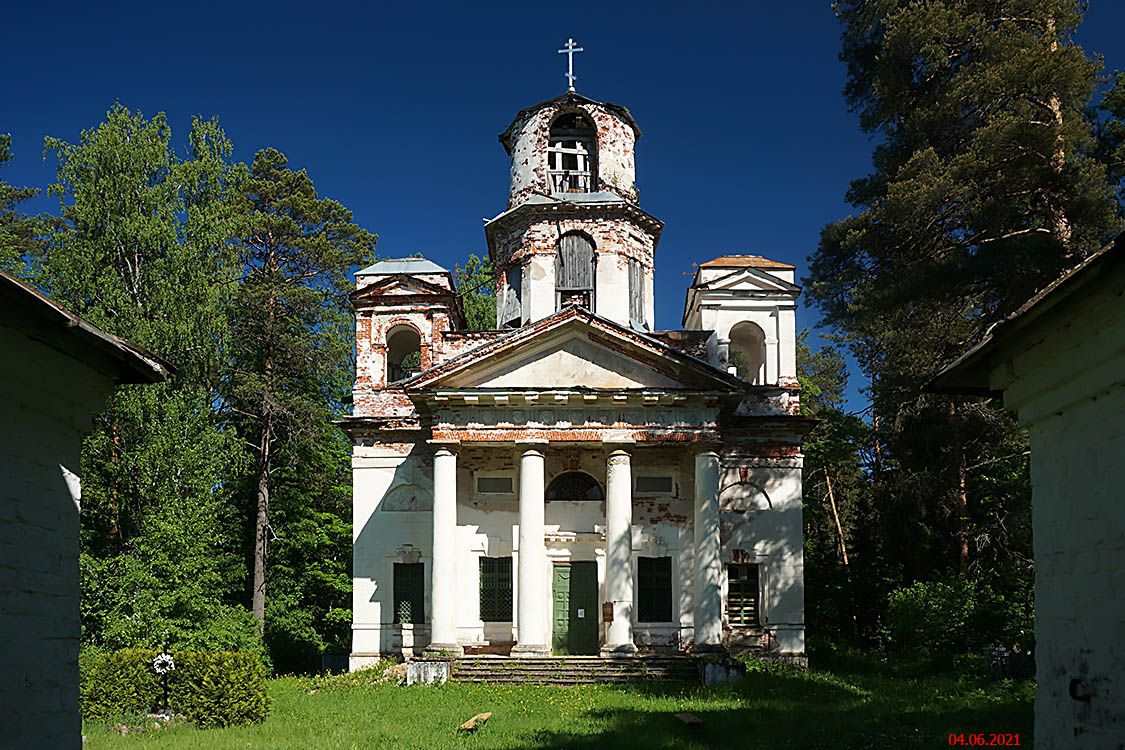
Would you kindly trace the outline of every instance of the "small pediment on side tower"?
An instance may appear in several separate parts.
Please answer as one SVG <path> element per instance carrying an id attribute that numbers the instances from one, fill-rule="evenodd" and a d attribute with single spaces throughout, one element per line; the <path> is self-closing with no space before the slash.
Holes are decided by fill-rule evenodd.
<path id="1" fill-rule="evenodd" d="M 407 389 L 511 389 L 672 390 L 727 391 L 741 390 L 742 385 L 738 380 L 703 362 L 577 308 L 569 308 L 536 324 L 462 355 L 418 376 L 405 384 Z"/>
<path id="2" fill-rule="evenodd" d="M 701 288 L 712 290 L 758 292 L 770 292 L 787 293 L 800 292 L 799 287 L 764 270 L 753 268 L 743 268 L 734 270 L 724 270 L 698 285 Z"/>
<path id="3" fill-rule="evenodd" d="M 410 275 L 383 276 L 377 281 L 362 287 L 351 294 L 353 301 L 367 300 L 381 297 L 396 296 L 412 296 L 449 295 L 450 291 L 442 286 Z"/>

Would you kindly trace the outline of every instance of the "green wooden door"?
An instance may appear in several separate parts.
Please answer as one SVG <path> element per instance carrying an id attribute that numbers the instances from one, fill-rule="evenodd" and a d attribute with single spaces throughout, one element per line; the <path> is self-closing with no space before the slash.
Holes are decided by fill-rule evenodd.
<path id="1" fill-rule="evenodd" d="M 555 654 L 598 654 L 598 588 L 596 563 L 592 561 L 555 564 L 553 578 L 553 629 L 552 646 Z"/>

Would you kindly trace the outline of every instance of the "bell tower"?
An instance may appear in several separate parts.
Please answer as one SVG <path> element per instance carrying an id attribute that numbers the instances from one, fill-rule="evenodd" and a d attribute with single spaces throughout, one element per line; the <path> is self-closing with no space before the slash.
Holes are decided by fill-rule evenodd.
<path id="1" fill-rule="evenodd" d="M 655 250 L 664 224 L 639 208 L 635 175 L 634 150 L 641 131 L 627 108 L 583 97 L 572 90 L 563 95 L 522 110 L 499 138 L 511 160 L 508 208 L 485 225 L 490 255 L 498 274 L 497 326 L 517 327 L 540 320 L 570 305 L 579 305 L 600 316 L 641 331 L 653 329 L 653 283 Z"/>

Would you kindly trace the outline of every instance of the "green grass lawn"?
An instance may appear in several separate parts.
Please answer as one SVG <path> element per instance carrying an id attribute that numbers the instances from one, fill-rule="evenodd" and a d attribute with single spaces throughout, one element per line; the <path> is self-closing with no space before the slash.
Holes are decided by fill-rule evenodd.
<path id="1" fill-rule="evenodd" d="M 993 732 L 1020 733 L 1020 746 L 1031 747 L 1033 685 L 1029 682 L 992 681 L 944 676 L 907 677 L 869 666 L 807 672 L 755 673 L 735 687 L 708 689 L 686 685 L 553 687 L 547 686 L 450 684 L 439 687 L 381 685 L 326 689 L 310 694 L 310 680 L 290 677 L 271 680 L 272 710 L 268 720 L 257 726 L 205 730 L 181 726 L 123 737 L 107 726 L 87 724 L 88 750 L 132 748 L 394 748 L 432 750 L 448 748 L 740 748 L 856 748 L 948 747 L 948 733 Z M 493 711 L 493 719 L 474 735 L 458 735 L 456 727 L 477 712 Z M 685 727 L 673 714 L 690 711 L 705 721 L 702 728 Z"/>

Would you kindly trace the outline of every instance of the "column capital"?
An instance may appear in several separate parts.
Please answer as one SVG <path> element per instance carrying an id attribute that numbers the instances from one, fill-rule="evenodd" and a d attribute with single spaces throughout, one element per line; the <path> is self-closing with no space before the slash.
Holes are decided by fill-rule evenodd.
<path id="1" fill-rule="evenodd" d="M 537 455 L 542 456 L 542 449 L 546 448 L 549 444 L 549 440 L 541 438 L 530 438 L 528 439 L 515 441 L 515 446 L 521 450 L 523 455 Z"/>
<path id="2" fill-rule="evenodd" d="M 607 459 L 607 465 L 628 465 L 631 461 L 631 452 L 619 448 L 613 450 L 609 455 Z"/>

